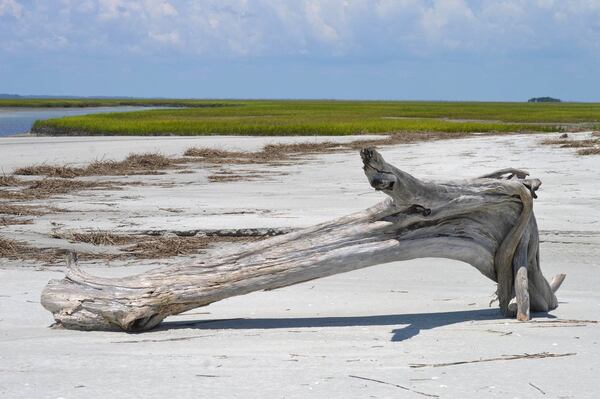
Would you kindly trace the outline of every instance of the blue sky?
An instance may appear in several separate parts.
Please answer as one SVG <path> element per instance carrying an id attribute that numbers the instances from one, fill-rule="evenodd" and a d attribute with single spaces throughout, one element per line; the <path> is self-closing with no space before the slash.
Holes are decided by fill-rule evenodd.
<path id="1" fill-rule="evenodd" d="M 553 96 L 572 101 L 600 101 L 600 0 L 195 0 L 0 0 L 0 93 L 74 95 L 190 97 L 201 98 L 303 98 L 521 101 L 534 96 Z"/>

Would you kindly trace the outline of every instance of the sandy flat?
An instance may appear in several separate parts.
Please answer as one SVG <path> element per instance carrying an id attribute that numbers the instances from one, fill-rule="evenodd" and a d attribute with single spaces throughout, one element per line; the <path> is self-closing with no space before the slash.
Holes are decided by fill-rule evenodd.
<path id="1" fill-rule="evenodd" d="M 95 160 L 112 159 L 121 159 L 131 153 L 158 152 L 166 155 L 181 156 L 185 149 L 194 146 L 202 146 L 237 151 L 235 150 L 258 151 L 266 144 L 275 143 L 313 142 L 327 141 L 346 142 L 365 138 L 365 136 L 338 136 L 334 137 L 312 136 L 266 137 L 240 136 L 138 136 L 40 137 L 27 135 L 19 137 L 0 137 L 0 166 L 5 173 L 9 173 L 15 168 L 35 164 L 52 164 L 56 163 L 74 165 L 81 165 Z M 381 136 L 373 135 L 368 137 L 376 138 Z"/>
<path id="2" fill-rule="evenodd" d="M 0 396 L 10 398 L 200 397 L 223 398 L 387 397 L 494 398 L 597 398 L 597 378 L 600 373 L 600 294 L 597 288 L 600 282 L 600 157 L 577 157 L 572 150 L 540 145 L 541 135 L 485 137 L 386 147 L 381 151 L 389 162 L 423 179 L 464 179 L 509 166 L 523 168 L 544 182 L 534 205 L 541 231 L 541 266 L 547 278 L 563 271 L 568 277 L 558 293 L 559 308 L 526 324 L 502 318 L 495 306 L 488 307 L 496 286 L 467 264 L 443 259 L 425 259 L 381 265 L 273 291 L 233 298 L 168 319 L 158 330 L 142 334 L 66 331 L 47 328 L 53 318 L 39 305 L 39 294 L 49 278 L 62 278 L 62 268 L 37 269 L 12 261 L 0 260 Z M 369 189 L 356 152 L 307 156 L 301 163 L 276 166 L 250 165 L 213 168 L 193 164 L 185 175 L 174 170 L 165 175 L 120 177 L 147 183 L 117 191 L 84 192 L 54 199 L 50 202 L 73 212 L 39 217 L 33 225 L 8 226 L 0 232 L 43 246 L 63 246 L 67 243 L 46 237 L 52 228 L 88 230 L 102 227 L 123 232 L 164 231 L 177 233 L 201 229 L 253 227 L 301 228 L 367 207 L 383 199 L 383 195 Z M 0 165 L 5 171 L 34 162 L 86 163 L 103 153 L 119 159 L 131 152 L 162 150 L 166 154 L 179 155 L 190 145 L 256 150 L 266 143 L 286 141 L 292 138 L 198 138 L 62 138 L 0 138 Z M 104 275 L 124 275 L 155 266 L 161 261 L 138 266 L 86 264 L 88 271 Z M 240 173 L 266 172 L 258 180 L 209 183 L 208 175 L 224 171 Z M 506 356 L 548 352 L 562 357 L 502 360 Z M 437 364 L 487 359 L 491 361 L 433 367 Z"/>

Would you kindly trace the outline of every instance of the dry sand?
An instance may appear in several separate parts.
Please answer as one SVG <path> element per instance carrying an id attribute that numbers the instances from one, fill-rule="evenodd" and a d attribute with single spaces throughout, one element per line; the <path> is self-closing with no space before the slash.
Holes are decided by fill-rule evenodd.
<path id="1" fill-rule="evenodd" d="M 600 176 L 600 157 L 577 157 L 573 150 L 540 145 L 541 135 L 483 137 L 387 147 L 381 150 L 388 161 L 418 177 L 434 179 L 467 178 L 508 166 L 524 168 L 544 182 L 534 205 L 541 231 L 541 265 L 547 278 L 564 271 L 568 277 L 558 293 L 560 307 L 548 315 L 535 315 L 534 322 L 522 323 L 500 317 L 497 307 L 488 308 L 495 286 L 469 265 L 443 259 L 426 259 L 382 265 L 273 291 L 233 298 L 168 319 L 159 330 L 142 334 L 55 330 L 47 328 L 53 318 L 39 305 L 39 294 L 49 278 L 62 278 L 61 267 L 37 269 L 23 262 L 0 260 L 0 398 L 202 397 L 221 398 L 389 397 L 494 398 L 594 398 L 598 396 L 597 379 L 600 371 L 600 292 Z M 254 227 L 301 228 L 358 210 L 384 199 L 382 194 L 369 190 L 357 153 L 348 152 L 308 156 L 302 163 L 267 167 L 263 165 L 218 166 L 234 173 L 266 172 L 255 180 L 235 182 L 208 182 L 208 176 L 216 171 L 200 165 L 190 165 L 192 173 L 110 178 L 147 183 L 118 191 L 104 190 L 67 195 L 38 203 L 68 209 L 73 212 L 37 216 L 33 224 L 3 227 L 0 233 L 41 246 L 77 245 L 48 238 L 51 229 L 72 230 L 110 229 L 125 233 L 160 232 L 190 233 L 197 230 Z M 86 163 L 107 154 L 119 159 L 131 152 L 159 150 L 176 156 L 192 145 L 235 150 L 256 150 L 266 143 L 295 140 L 290 138 L 152 138 L 0 138 L 0 167 L 7 171 L 36 162 Z M 186 257 L 128 266 L 118 262 L 85 265 L 90 272 L 111 276 L 138 272 L 165 262 L 183 262 Z M 436 367 L 410 367 L 416 364 L 434 364 L 544 353 L 573 355 L 551 358 L 503 360 Z"/>

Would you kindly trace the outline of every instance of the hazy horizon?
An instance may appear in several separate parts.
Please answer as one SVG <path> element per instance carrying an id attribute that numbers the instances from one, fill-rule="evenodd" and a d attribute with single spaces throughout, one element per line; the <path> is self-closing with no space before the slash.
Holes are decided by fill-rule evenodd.
<path id="1" fill-rule="evenodd" d="M 552 96 L 536 96 L 521 100 L 462 100 L 418 99 L 385 99 L 371 98 L 367 99 L 345 98 L 286 98 L 282 97 L 274 98 L 240 98 L 196 97 L 175 97 L 155 96 L 141 97 L 127 96 L 83 95 L 78 96 L 74 95 L 61 95 L 43 94 L 41 95 L 33 94 L 0 93 L 0 99 L 11 97 L 3 97 L 3 95 L 16 96 L 16 98 L 33 99 L 123 99 L 140 100 L 153 99 L 162 100 L 190 100 L 209 101 L 213 100 L 218 101 L 338 101 L 342 102 L 346 101 L 381 102 L 393 101 L 402 102 L 493 102 L 502 103 L 525 102 L 532 98 L 547 97 Z M 564 100 L 560 102 L 579 103 L 598 103 L 599 101 L 582 101 L 574 100 L 570 101 Z"/>

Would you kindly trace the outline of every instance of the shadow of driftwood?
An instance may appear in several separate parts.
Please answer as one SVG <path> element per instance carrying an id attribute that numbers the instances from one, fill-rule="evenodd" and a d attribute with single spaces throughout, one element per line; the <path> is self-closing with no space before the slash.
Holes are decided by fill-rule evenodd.
<path id="1" fill-rule="evenodd" d="M 185 328 L 193 328 L 205 330 L 222 329 L 265 329 L 351 327 L 360 326 L 404 326 L 392 330 L 392 341 L 402 341 L 418 335 L 421 331 L 468 321 L 494 320 L 502 317 L 497 309 L 481 309 L 475 310 L 448 312 L 393 315 L 358 316 L 338 317 L 281 318 L 248 318 L 213 320 L 185 321 L 171 321 L 163 322 L 159 328 L 159 330 Z"/>

